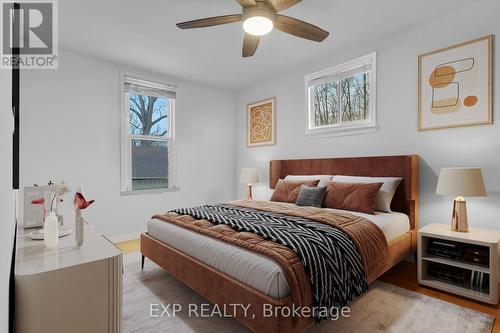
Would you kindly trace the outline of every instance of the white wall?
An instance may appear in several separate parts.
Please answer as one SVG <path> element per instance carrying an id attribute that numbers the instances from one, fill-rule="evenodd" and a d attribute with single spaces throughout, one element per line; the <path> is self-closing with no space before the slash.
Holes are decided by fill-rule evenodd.
<path id="1" fill-rule="evenodd" d="M 177 84 L 176 121 L 177 184 L 181 191 L 156 194 L 120 196 L 120 70 L 149 75 L 144 72 L 62 51 L 58 70 L 44 71 L 26 71 L 22 73 L 22 93 L 21 186 L 62 179 L 69 183 L 73 190 L 80 185 L 86 195 L 97 202 L 85 212 L 86 219 L 101 232 L 111 236 L 131 234 L 145 229 L 147 219 L 155 213 L 182 206 L 191 206 L 204 203 L 225 201 L 233 197 L 234 187 L 231 181 L 235 177 L 234 156 L 234 119 L 235 95 L 175 78 L 149 74 L 153 78 Z M 70 195 L 62 209 L 67 213 L 72 212 L 71 199 Z"/>
<path id="2" fill-rule="evenodd" d="M 434 19 L 409 30 L 400 32 L 388 38 L 338 54 L 332 54 L 322 62 L 316 63 L 270 81 L 257 83 L 239 93 L 237 99 L 237 168 L 258 166 L 262 171 L 264 180 L 255 191 L 262 195 L 268 185 L 268 161 L 272 159 L 383 155 L 418 153 L 421 157 L 420 224 L 424 225 L 432 221 L 448 223 L 450 218 L 452 199 L 434 195 L 439 168 L 449 166 L 467 166 L 476 165 L 482 167 L 490 197 L 485 198 L 469 199 L 469 223 L 475 226 L 499 228 L 500 201 L 500 122 L 497 116 L 493 126 L 441 130 L 417 133 L 417 56 L 423 53 L 490 34 L 500 37 L 500 22 L 498 18 L 500 2 L 496 0 L 485 0 Z M 379 131 L 371 134 L 323 138 L 305 136 L 305 108 L 304 75 L 369 53 L 377 50 L 377 104 Z M 273 96 L 277 96 L 277 145 L 258 148 L 246 148 L 246 104 Z M 494 80 L 498 83 L 500 66 L 495 66 Z M 494 100 L 500 100 L 498 85 L 494 88 Z M 496 52 L 494 61 L 500 64 L 500 53 Z M 237 185 L 240 194 L 244 190 Z"/>
<path id="3" fill-rule="evenodd" d="M 96 199 L 97 203 L 86 212 L 89 221 L 106 235 L 122 235 L 144 230 L 146 217 L 160 210 L 226 200 L 243 195 L 244 187 L 238 183 L 237 169 L 247 166 L 259 166 L 265 179 L 256 190 L 257 195 L 267 187 L 268 160 L 272 159 L 341 156 L 386 155 L 416 153 L 421 156 L 421 225 L 434 221 L 448 223 L 452 199 L 435 196 L 434 191 L 439 169 L 445 166 L 477 165 L 483 168 L 489 193 L 489 198 L 468 199 L 470 224 L 494 228 L 500 209 L 500 155 L 498 151 L 500 144 L 499 125 L 452 129 L 417 133 L 417 55 L 488 34 L 500 35 L 500 24 L 496 16 L 500 9 L 500 3 L 495 0 L 482 0 L 381 40 L 336 54 L 270 81 L 256 83 L 235 95 L 175 78 L 151 75 L 179 85 L 177 108 L 177 149 L 178 159 L 177 178 L 181 192 L 133 196 L 120 196 L 119 118 L 120 108 L 120 70 L 135 71 L 129 68 L 61 51 L 59 71 L 26 71 L 22 74 L 21 185 L 44 182 L 50 179 L 64 179 L 74 187 L 81 185 L 88 196 Z M 379 131 L 370 134 L 323 138 L 305 136 L 305 112 L 304 75 L 366 54 L 377 50 L 378 72 L 377 100 Z M 273 96 L 277 96 L 277 146 L 246 148 L 246 104 Z M 495 88 L 495 101 L 500 98 L 499 91 Z M 496 65 L 494 78 L 498 78 L 499 69 Z M 64 208 L 69 212 L 71 197 Z M 494 60 L 500 60 L 497 52 Z"/>
<path id="4" fill-rule="evenodd" d="M 0 332 L 7 332 L 8 328 L 9 290 L 9 279 L 12 253 L 13 249 L 13 240 L 15 220 L 14 219 L 14 194 L 12 188 L 12 139 L 13 121 L 11 105 L 12 97 L 11 70 L 0 70 L 0 156 L 2 156 L 0 170 L 0 210 L 1 214 L 0 223 L 0 264 L 0 304 Z"/>

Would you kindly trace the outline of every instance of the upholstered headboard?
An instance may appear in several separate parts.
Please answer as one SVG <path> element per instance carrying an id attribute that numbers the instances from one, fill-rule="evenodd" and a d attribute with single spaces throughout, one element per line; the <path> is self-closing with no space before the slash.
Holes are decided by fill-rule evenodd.
<path id="1" fill-rule="evenodd" d="M 410 224 L 412 230 L 418 229 L 419 173 L 419 155 L 404 155 L 399 156 L 358 157 L 340 158 L 301 159 L 289 160 L 272 160 L 270 163 L 270 187 L 274 189 L 278 180 L 282 179 L 288 175 L 344 175 L 378 177 L 401 177 L 403 179 L 396 192 L 391 205 L 392 211 L 402 212 L 406 214 L 410 217 Z"/>

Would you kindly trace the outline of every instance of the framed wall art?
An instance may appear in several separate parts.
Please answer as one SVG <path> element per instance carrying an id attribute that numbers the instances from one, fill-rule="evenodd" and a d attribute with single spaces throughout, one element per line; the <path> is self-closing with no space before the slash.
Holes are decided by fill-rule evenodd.
<path id="1" fill-rule="evenodd" d="M 24 228 L 30 228 L 43 226 L 44 216 L 44 202 L 40 200 L 45 198 L 45 192 L 51 191 L 53 188 L 48 185 L 45 186 L 32 186 L 24 187 L 24 203 L 23 205 L 24 209 L 23 224 Z"/>
<path id="2" fill-rule="evenodd" d="M 492 110 L 492 76 L 493 60 L 492 53 L 493 35 L 484 37 L 418 56 L 419 78 L 418 86 L 419 102 L 419 131 L 466 126 L 489 124 L 493 123 Z"/>
<path id="3" fill-rule="evenodd" d="M 276 135 L 275 118 L 276 120 L 275 110 L 276 98 L 271 98 L 266 100 L 247 105 L 247 147 L 270 145 L 276 144 Z"/>

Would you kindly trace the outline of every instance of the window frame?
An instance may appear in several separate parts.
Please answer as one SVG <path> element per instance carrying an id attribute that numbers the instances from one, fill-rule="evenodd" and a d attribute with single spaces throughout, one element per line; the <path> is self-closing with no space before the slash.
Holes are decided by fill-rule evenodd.
<path id="1" fill-rule="evenodd" d="M 306 115 L 306 135 L 343 135 L 358 134 L 376 131 L 377 127 L 376 92 L 376 51 L 366 55 L 346 62 L 338 65 L 332 66 L 317 72 L 305 76 Z M 313 86 L 310 86 L 310 83 L 315 80 L 327 76 L 336 76 L 363 66 L 371 64 L 368 81 L 369 87 L 369 103 L 368 101 L 369 114 L 367 120 L 359 120 L 339 123 L 331 125 L 315 126 L 314 103 L 312 96 Z M 340 94 L 340 89 L 338 89 L 338 94 Z M 361 70 L 358 74 L 363 72 Z"/>
<path id="2" fill-rule="evenodd" d="M 137 194 L 158 193 L 180 190 L 176 185 L 175 168 L 175 126 L 176 98 L 166 96 L 168 105 L 167 112 L 168 128 L 166 136 L 142 135 L 130 134 L 130 110 L 129 91 L 126 90 L 125 85 L 126 81 L 134 81 L 148 87 L 176 92 L 178 87 L 173 84 L 163 82 L 157 79 L 133 73 L 122 71 L 120 77 L 121 101 L 120 105 L 121 125 L 121 134 L 120 142 L 121 162 L 120 193 L 123 195 Z M 143 140 L 167 142 L 168 152 L 167 164 L 168 172 L 168 178 L 167 187 L 163 188 L 153 188 L 149 189 L 133 190 L 132 183 L 132 140 Z"/>

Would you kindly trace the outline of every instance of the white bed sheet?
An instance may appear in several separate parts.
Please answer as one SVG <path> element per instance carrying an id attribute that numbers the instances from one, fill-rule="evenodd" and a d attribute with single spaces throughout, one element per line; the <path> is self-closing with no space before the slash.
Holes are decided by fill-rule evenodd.
<path id="1" fill-rule="evenodd" d="M 290 289 L 283 271 L 275 261 L 264 256 L 230 244 L 197 233 L 173 224 L 151 219 L 148 223 L 148 231 L 149 235 L 227 275 L 273 298 L 283 298 L 290 295 Z M 374 215 L 352 212 L 348 212 L 356 215 L 365 217 L 380 227 L 388 242 L 402 235 L 410 229 L 408 216 L 402 213 L 384 213 L 378 212 Z M 347 212 L 339 210 L 328 209 L 334 212 Z"/>

